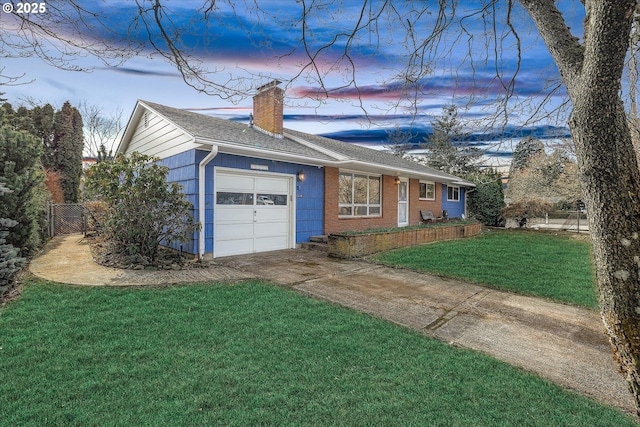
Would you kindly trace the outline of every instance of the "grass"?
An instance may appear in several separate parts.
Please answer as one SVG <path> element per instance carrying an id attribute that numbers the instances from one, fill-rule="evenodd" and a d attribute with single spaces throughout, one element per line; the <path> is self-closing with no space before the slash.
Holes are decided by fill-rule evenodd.
<path id="1" fill-rule="evenodd" d="M 235 285 L 193 285 L 162 288 L 83 288 L 30 281 L 19 300 L 0 309 L 0 426 L 232 425 L 322 425 L 539 426 L 543 425 L 588 426 L 636 425 L 630 417 L 506 364 L 473 351 L 455 348 L 385 321 L 310 298 L 282 288 L 251 282 Z"/>
<path id="2" fill-rule="evenodd" d="M 477 237 L 437 243 L 396 250 L 378 255 L 376 259 L 381 262 L 413 269 L 476 282 L 500 289 L 586 307 L 594 308 L 598 307 L 595 285 L 595 278 L 590 253 L 590 243 L 571 235 L 556 235 L 545 233 L 514 231 L 488 231 Z"/>

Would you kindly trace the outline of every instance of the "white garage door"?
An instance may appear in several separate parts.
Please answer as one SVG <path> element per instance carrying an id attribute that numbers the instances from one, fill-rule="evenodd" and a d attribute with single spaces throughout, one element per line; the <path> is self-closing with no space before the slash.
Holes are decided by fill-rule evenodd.
<path id="1" fill-rule="evenodd" d="M 216 171 L 215 179 L 214 242 L 214 256 L 217 257 L 291 248 L 296 244 L 293 240 L 292 208 L 293 178 L 279 175 L 251 173 L 244 171 L 238 173 L 226 171 Z"/>

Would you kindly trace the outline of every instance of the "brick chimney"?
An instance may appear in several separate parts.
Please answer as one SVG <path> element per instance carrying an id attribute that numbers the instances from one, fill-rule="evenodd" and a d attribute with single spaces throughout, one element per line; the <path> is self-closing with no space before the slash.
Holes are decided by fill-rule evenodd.
<path id="1" fill-rule="evenodd" d="M 284 90 L 278 87 L 281 81 L 275 80 L 258 88 L 256 95 L 253 98 L 253 105 L 254 127 L 274 137 L 279 138 L 283 138 L 283 106 Z"/>

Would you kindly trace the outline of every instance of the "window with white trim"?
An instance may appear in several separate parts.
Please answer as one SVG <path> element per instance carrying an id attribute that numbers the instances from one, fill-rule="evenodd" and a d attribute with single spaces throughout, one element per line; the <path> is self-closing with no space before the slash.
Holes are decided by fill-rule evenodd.
<path id="1" fill-rule="evenodd" d="M 435 189 L 435 183 L 427 181 L 420 181 L 419 186 L 419 199 L 424 200 L 435 200 L 436 196 Z"/>
<path id="2" fill-rule="evenodd" d="M 450 201 L 460 201 L 460 187 L 456 186 L 448 186 L 447 189 L 447 200 Z"/>
<path id="3" fill-rule="evenodd" d="M 381 189 L 382 177 L 379 175 L 371 175 L 363 173 L 340 171 L 339 176 L 339 190 L 338 194 L 339 212 L 339 217 L 356 217 L 381 216 Z"/>

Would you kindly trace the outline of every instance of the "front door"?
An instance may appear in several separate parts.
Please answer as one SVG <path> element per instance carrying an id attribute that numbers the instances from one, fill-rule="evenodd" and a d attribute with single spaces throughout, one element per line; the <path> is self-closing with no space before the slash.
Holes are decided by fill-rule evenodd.
<path id="1" fill-rule="evenodd" d="M 398 186 L 398 226 L 404 226 L 408 225 L 409 221 L 408 214 L 409 216 L 409 202 L 408 204 L 409 196 L 408 194 L 409 190 L 409 184 L 408 180 L 404 179 L 400 179 Z"/>

